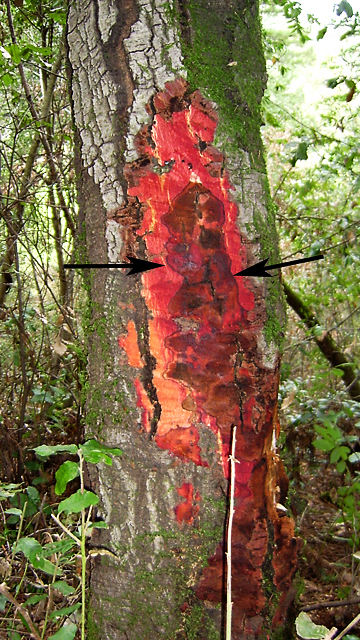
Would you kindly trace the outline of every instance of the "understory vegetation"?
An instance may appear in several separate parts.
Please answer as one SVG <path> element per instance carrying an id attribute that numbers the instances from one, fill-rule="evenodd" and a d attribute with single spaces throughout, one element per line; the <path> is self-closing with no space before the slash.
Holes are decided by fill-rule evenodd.
<path id="1" fill-rule="evenodd" d="M 65 640 L 85 637 L 86 570 L 89 561 L 86 540 L 91 528 L 105 525 L 92 519 L 92 508 L 99 498 L 84 486 L 84 462 L 111 464 L 120 449 L 109 449 L 93 440 L 83 442 L 83 417 L 87 386 L 85 327 L 88 313 L 83 276 L 63 267 L 73 260 L 78 243 L 73 131 L 65 58 L 66 9 L 60 0 L 6 0 L 0 7 L 0 519 L 0 637 L 12 640 L 27 638 Z M 288 327 L 284 345 L 278 413 L 282 429 L 278 445 L 290 479 L 287 509 L 293 516 L 303 543 L 299 561 L 297 634 L 303 638 L 323 638 L 333 626 L 342 632 L 358 615 L 360 599 L 360 316 L 359 312 L 360 220 L 360 64 L 359 60 L 360 16 L 346 0 L 335 5 L 332 27 L 302 19 L 298 2 L 269 0 L 263 4 L 264 40 L 269 80 L 263 103 L 263 137 L 283 261 L 324 254 L 324 260 L 281 270 L 288 311 Z M 360 627 L 354 625 L 344 637 L 353 640 L 360 638 Z M 326 56 L 318 48 L 331 37 Z"/>

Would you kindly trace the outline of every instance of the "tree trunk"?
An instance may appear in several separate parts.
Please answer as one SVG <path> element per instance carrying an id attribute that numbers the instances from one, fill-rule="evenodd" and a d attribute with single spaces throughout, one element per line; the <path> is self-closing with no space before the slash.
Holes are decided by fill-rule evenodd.
<path id="1" fill-rule="evenodd" d="M 74 119 L 78 135 L 77 156 L 79 204 L 84 233 L 78 247 L 86 246 L 89 263 L 120 262 L 133 255 L 166 265 L 133 277 L 120 269 L 92 270 L 86 280 L 90 302 L 88 318 L 89 382 L 86 416 L 86 437 L 93 436 L 124 451 L 111 467 L 98 466 L 90 481 L 102 500 L 99 515 L 110 527 L 93 536 L 90 544 L 112 552 L 93 556 L 88 637 L 115 640 L 216 639 L 224 636 L 225 539 L 229 472 L 229 455 L 232 426 L 237 425 L 235 502 L 232 543 L 232 640 L 272 637 L 280 630 L 285 638 L 293 590 L 297 543 L 292 520 L 284 514 L 287 480 L 276 452 L 279 349 L 284 323 L 284 306 L 278 278 L 262 280 L 232 275 L 262 256 L 277 260 L 277 244 L 260 138 L 260 103 L 266 79 L 257 4 L 252 0 L 164 3 L 158 0 L 71 1 L 68 19 L 68 48 Z"/>

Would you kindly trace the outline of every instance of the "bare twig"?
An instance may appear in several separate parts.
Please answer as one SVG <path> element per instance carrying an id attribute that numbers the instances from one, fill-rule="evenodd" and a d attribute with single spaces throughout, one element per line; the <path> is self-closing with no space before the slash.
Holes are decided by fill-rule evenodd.
<path id="1" fill-rule="evenodd" d="M 61 529 L 75 541 L 78 546 L 82 546 L 81 545 L 80 539 L 75 536 L 54 514 L 51 514 L 51 516 Z"/>
<path id="2" fill-rule="evenodd" d="M 325 608 L 345 606 L 349 606 L 353 604 L 356 604 L 360 603 L 360 597 L 356 597 L 346 600 L 329 601 L 325 602 L 316 603 L 302 607 L 300 611 L 306 612 L 319 609 Z"/>

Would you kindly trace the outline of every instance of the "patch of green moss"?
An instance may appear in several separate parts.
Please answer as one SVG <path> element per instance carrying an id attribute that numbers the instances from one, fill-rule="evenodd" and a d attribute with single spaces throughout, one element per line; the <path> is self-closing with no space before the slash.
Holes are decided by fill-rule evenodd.
<path id="1" fill-rule="evenodd" d="M 286 318 L 285 317 L 285 311 L 279 318 L 279 309 L 285 309 L 285 303 L 282 288 L 277 277 L 266 279 L 267 293 L 265 301 L 266 309 L 266 321 L 264 327 L 265 340 L 269 346 L 273 342 L 281 350 L 284 342 Z M 268 264 L 280 262 L 279 256 L 275 222 L 275 212 L 266 181 L 265 187 L 266 189 L 266 201 L 267 217 L 265 220 L 261 212 L 255 210 L 253 218 L 253 224 L 259 238 L 260 238 L 261 259 L 269 258 Z"/>
<path id="2" fill-rule="evenodd" d="M 214 3 L 210 6 L 207 0 L 187 0 L 178 5 L 181 9 L 177 12 L 169 11 L 175 25 L 180 25 L 179 34 L 187 76 L 191 90 L 199 89 L 203 95 L 217 104 L 220 118 L 217 135 L 237 149 L 248 151 L 252 165 L 263 168 L 262 147 L 260 132 L 262 121 L 260 106 L 266 79 L 265 64 L 262 47 L 262 37 L 257 6 L 252 2 L 237 3 L 235 7 L 232 3 L 218 5 Z M 188 26 L 190 16 L 191 27 Z"/>
<path id="3" fill-rule="evenodd" d="M 151 628 L 154 640 L 165 638 L 173 640 L 183 638 L 187 640 L 196 640 L 204 637 L 204 629 L 208 640 L 219 640 L 219 634 L 203 603 L 196 598 L 194 588 L 202 569 L 215 549 L 217 540 L 222 539 L 225 499 L 205 501 L 203 515 L 201 521 L 195 529 L 185 524 L 181 526 L 175 525 L 173 529 L 161 529 L 136 535 L 127 548 L 115 549 L 119 559 L 116 569 L 120 574 L 124 567 L 122 559 L 134 554 L 141 561 L 134 568 L 132 578 L 123 591 L 120 601 L 117 593 L 113 602 L 110 596 L 101 596 L 101 604 L 104 618 L 117 628 L 119 633 L 126 632 L 130 638 L 147 636 Z M 114 561 L 107 556 L 101 556 L 101 562 L 105 572 L 107 564 Z M 160 548 L 155 550 L 154 540 L 161 538 Z M 169 616 L 168 602 L 171 602 L 171 616 Z M 151 561 L 147 559 L 151 548 Z"/>

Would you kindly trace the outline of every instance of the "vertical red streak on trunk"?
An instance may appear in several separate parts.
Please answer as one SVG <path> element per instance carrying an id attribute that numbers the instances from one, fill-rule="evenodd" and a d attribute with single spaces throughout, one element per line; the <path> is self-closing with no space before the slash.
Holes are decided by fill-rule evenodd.
<path id="1" fill-rule="evenodd" d="M 127 327 L 127 336 L 120 336 L 118 339 L 118 343 L 120 347 L 124 350 L 127 356 L 129 365 L 138 368 L 142 368 L 143 366 L 137 340 L 137 334 L 135 325 L 133 321 L 129 320 Z"/>
<path id="2" fill-rule="evenodd" d="M 238 425 L 236 449 L 236 507 L 233 526 L 233 566 L 234 632 L 256 634 L 261 630 L 261 611 L 266 603 L 262 588 L 262 566 L 267 555 L 269 536 L 268 522 L 272 521 L 275 543 L 285 549 L 274 553 L 274 584 L 281 590 L 288 589 L 294 567 L 286 575 L 286 559 L 291 560 L 294 542 L 293 524 L 288 518 L 278 519 L 274 503 L 275 487 L 284 480 L 277 477 L 277 463 L 271 451 L 271 437 L 276 419 L 277 373 L 262 366 L 257 342 L 265 319 L 265 310 L 254 309 L 254 293 L 245 286 L 246 280 L 231 275 L 245 267 L 245 248 L 236 224 L 238 208 L 231 198 L 232 188 L 224 167 L 224 156 L 211 145 L 217 124 L 217 116 L 210 104 L 197 91 L 189 96 L 186 82 L 180 79 L 166 85 L 165 90 L 155 95 L 152 103 L 155 110 L 152 125 L 142 129 L 135 140 L 140 158 L 124 170 L 129 184 L 129 206 L 118 214 L 121 220 L 135 201 L 143 214 L 141 227 L 136 232 L 145 242 L 149 259 L 164 262 L 167 268 L 150 271 L 142 275 L 142 294 L 150 311 L 149 330 L 150 351 L 156 362 L 152 380 L 162 409 L 155 439 L 159 446 L 182 460 L 205 466 L 199 443 L 202 428 L 207 427 L 217 434 L 224 476 L 230 475 L 228 459 L 232 425 Z M 196 591 L 198 598 L 219 603 L 223 597 L 224 549 L 221 541 L 203 572 Z M 185 482 L 178 491 L 186 500 L 175 508 L 177 521 L 191 524 L 198 510 L 193 504 L 193 485 Z"/>
<path id="3" fill-rule="evenodd" d="M 151 428 L 151 422 L 153 415 L 153 407 L 147 394 L 139 378 L 137 377 L 134 382 L 136 390 L 137 396 L 137 407 L 141 407 L 141 424 L 145 431 L 150 432 Z"/>
<path id="4" fill-rule="evenodd" d="M 174 510 L 178 523 L 186 522 L 188 524 L 192 524 L 194 518 L 199 511 L 199 506 L 193 504 L 194 494 L 194 486 L 190 483 L 183 483 L 181 487 L 177 489 L 178 494 L 186 499 L 185 501 L 174 508 Z M 198 491 L 195 496 L 195 500 L 201 500 Z"/>

